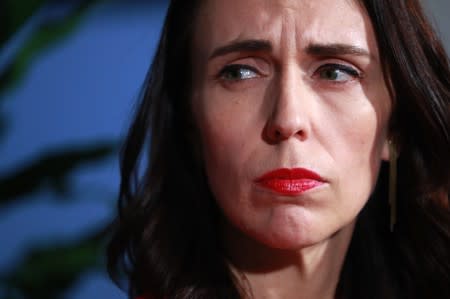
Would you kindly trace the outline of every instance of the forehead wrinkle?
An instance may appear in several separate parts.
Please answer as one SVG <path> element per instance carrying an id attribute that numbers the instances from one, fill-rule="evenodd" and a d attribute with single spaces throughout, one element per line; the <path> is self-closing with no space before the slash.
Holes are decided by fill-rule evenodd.
<path id="1" fill-rule="evenodd" d="M 292 49 L 296 49 L 297 40 L 296 33 L 296 29 L 297 27 L 295 23 L 295 18 L 291 17 L 292 12 L 290 12 L 291 9 L 283 7 L 280 12 L 280 30 L 281 32 L 279 38 L 277 50 L 281 52 L 278 54 L 284 54 L 288 55 L 292 50 Z M 294 28 L 294 32 L 292 31 L 292 27 Z M 294 22 L 291 20 L 294 19 Z"/>
<path id="2" fill-rule="evenodd" d="M 220 14 L 225 8 L 221 6 L 225 1 L 205 1 L 206 3 L 200 8 L 201 12 L 196 21 L 196 25 L 195 44 L 200 45 L 210 39 L 214 47 L 236 41 L 252 39 L 271 40 L 273 30 L 276 26 L 277 19 L 273 17 L 273 13 L 271 9 L 273 5 L 270 5 L 270 1 L 258 1 L 260 10 L 252 11 L 236 8 L 232 19 L 228 19 L 224 22 L 220 22 L 225 18 Z M 244 20 L 251 20 L 251 26 L 241 26 L 238 22 L 234 22 L 233 19 Z M 207 30 L 203 34 L 199 35 L 199 29 L 202 31 Z"/>
<path id="3" fill-rule="evenodd" d="M 307 47 L 313 44 L 346 44 L 361 48 L 366 49 L 370 52 L 370 43 L 366 38 L 365 29 L 366 25 L 364 16 L 365 12 L 358 3 L 353 0 L 345 0 L 337 5 L 344 11 L 352 10 L 352 17 L 348 18 L 351 22 L 357 25 L 345 22 L 347 18 L 343 19 L 343 30 L 333 30 L 327 23 L 328 18 L 316 17 L 314 13 L 304 13 L 301 18 L 297 16 L 299 10 L 315 12 L 313 11 L 323 6 L 327 6 L 328 1 L 303 1 L 281 0 L 277 1 L 267 0 L 263 3 L 271 2 L 271 11 L 270 16 L 274 19 L 280 19 L 281 27 L 280 34 L 277 41 L 275 41 L 275 50 L 277 45 L 282 48 L 282 52 L 290 51 L 294 48 L 297 53 L 301 52 L 306 53 Z M 362 14 L 354 19 L 355 10 Z M 276 30 L 276 26 L 271 26 L 271 30 Z M 355 30 L 350 29 L 355 28 Z"/>
<path id="4" fill-rule="evenodd" d="M 278 51 L 283 42 L 297 42 L 296 46 L 290 45 L 291 48 L 303 52 L 308 45 L 314 43 L 324 44 L 339 43 L 351 44 L 368 50 L 374 54 L 377 49 L 373 46 L 368 28 L 366 12 L 356 0 L 344 0 L 337 3 L 332 0 L 326 1 L 270 0 L 248 0 L 251 5 L 257 5 L 258 9 L 249 10 L 247 5 L 237 5 L 232 17 L 220 15 L 226 8 L 223 1 L 210 0 L 203 5 L 201 17 L 203 25 L 196 28 L 201 30 L 202 34 L 197 34 L 196 45 L 202 45 L 208 38 L 212 42 L 208 46 L 216 47 L 220 44 L 226 44 L 233 40 L 262 39 L 270 41 L 273 45 L 274 53 Z M 317 17 L 314 10 L 332 5 L 351 14 L 347 16 L 342 15 L 339 26 L 343 30 L 337 30 L 328 24 L 328 17 Z M 327 13 L 330 17 L 339 18 L 334 11 Z M 299 10 L 307 11 L 311 13 L 303 13 L 298 17 Z M 240 20 L 247 20 L 246 25 L 242 27 Z M 204 54 L 210 54 L 212 49 L 202 48 L 209 52 Z M 205 41 L 203 33 L 209 36 Z"/>
<path id="5" fill-rule="evenodd" d="M 351 23 L 343 21 L 341 24 L 343 29 L 341 30 L 332 30 L 326 23 L 326 20 L 319 18 L 313 18 L 309 21 L 308 30 L 304 30 L 301 37 L 302 45 L 301 49 L 305 52 L 309 45 L 320 44 L 345 44 L 366 50 L 368 51 L 371 57 L 376 59 L 378 55 L 378 51 L 374 34 L 372 30 L 370 20 L 363 9 L 353 1 L 347 0 L 341 5 L 348 5 L 348 8 L 353 9 L 352 14 L 348 19 Z M 357 13 L 355 9 L 360 13 L 357 17 L 353 17 Z M 322 25 L 324 21 L 326 24 Z"/>

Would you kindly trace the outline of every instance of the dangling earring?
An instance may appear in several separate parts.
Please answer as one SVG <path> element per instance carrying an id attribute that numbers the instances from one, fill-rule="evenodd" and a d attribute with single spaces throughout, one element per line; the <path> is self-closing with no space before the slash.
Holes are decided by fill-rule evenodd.
<path id="1" fill-rule="evenodd" d="M 389 175 L 389 194 L 390 216 L 390 231 L 393 232 L 396 221 L 396 217 L 397 211 L 396 213 L 397 205 L 396 207 L 397 184 L 397 161 L 398 155 L 397 150 L 393 141 L 389 139 L 389 154 L 390 158 Z"/>

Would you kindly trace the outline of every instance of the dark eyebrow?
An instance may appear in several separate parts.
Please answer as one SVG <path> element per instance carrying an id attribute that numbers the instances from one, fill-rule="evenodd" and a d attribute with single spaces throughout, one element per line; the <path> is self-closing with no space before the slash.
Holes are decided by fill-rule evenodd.
<path id="1" fill-rule="evenodd" d="M 234 52 L 251 52 L 264 51 L 268 52 L 272 51 L 272 46 L 270 42 L 266 40 L 244 40 L 242 41 L 231 42 L 231 43 L 215 49 L 209 58 L 210 59 L 214 58 L 218 56 L 222 56 Z"/>
<path id="2" fill-rule="evenodd" d="M 356 46 L 346 44 L 342 44 L 336 43 L 338 44 L 311 44 L 307 46 L 305 52 L 310 55 L 315 56 L 332 56 L 347 55 L 366 56 L 372 58 L 374 58 L 367 50 Z"/>

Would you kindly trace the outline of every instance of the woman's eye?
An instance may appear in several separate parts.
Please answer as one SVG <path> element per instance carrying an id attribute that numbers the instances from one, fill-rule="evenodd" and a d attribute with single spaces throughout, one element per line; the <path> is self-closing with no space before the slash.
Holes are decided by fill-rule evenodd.
<path id="1" fill-rule="evenodd" d="M 258 73 L 254 68 L 247 65 L 233 64 L 232 65 L 228 65 L 223 68 L 220 72 L 219 74 L 219 78 L 229 81 L 236 81 L 250 79 L 258 77 Z"/>
<path id="2" fill-rule="evenodd" d="M 327 64 L 322 66 L 317 70 L 317 74 L 320 79 L 340 83 L 344 83 L 353 79 L 361 77 L 360 73 L 354 68 L 346 65 L 336 64 Z"/>

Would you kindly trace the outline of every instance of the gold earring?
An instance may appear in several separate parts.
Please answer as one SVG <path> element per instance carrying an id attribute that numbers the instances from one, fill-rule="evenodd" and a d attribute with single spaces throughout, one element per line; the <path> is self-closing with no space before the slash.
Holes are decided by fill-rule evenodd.
<path id="1" fill-rule="evenodd" d="M 389 139 L 389 154 L 390 158 L 389 175 L 389 194 L 390 216 L 390 231 L 393 232 L 396 221 L 397 208 L 396 204 L 397 186 L 397 161 L 398 155 L 397 150 L 393 141 Z"/>

